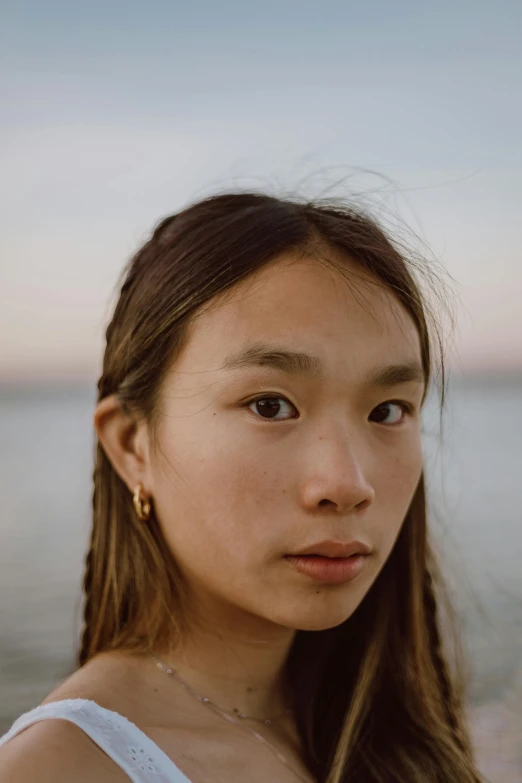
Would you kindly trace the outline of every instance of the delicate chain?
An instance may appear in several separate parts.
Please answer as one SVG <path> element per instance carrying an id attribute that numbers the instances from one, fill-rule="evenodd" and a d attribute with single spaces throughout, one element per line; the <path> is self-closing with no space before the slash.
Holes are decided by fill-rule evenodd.
<path id="1" fill-rule="evenodd" d="M 157 656 L 151 653 L 151 657 L 156 661 L 156 665 L 168 675 L 175 678 L 182 687 L 187 690 L 199 701 L 203 703 L 208 707 L 216 714 L 248 731 L 250 734 L 263 743 L 275 754 L 279 761 L 284 764 L 305 783 L 314 783 L 311 779 L 303 775 L 299 771 L 292 767 L 286 758 L 276 747 L 260 734 L 242 722 L 235 719 L 229 714 L 230 710 L 219 705 L 208 698 L 200 695 L 186 683 L 176 671 L 162 662 Z M 249 717 L 242 713 L 239 715 L 243 720 Z M 287 710 L 285 714 L 293 714 L 293 710 Z M 263 721 L 269 726 L 272 721 L 267 720 Z M 264 720 L 259 718 L 250 718 L 259 721 Z"/>
<path id="2" fill-rule="evenodd" d="M 165 664 L 155 655 L 151 653 L 151 657 L 157 662 L 157 666 L 171 676 L 173 676 L 177 679 L 181 686 L 190 691 L 195 698 L 206 703 L 209 703 L 227 713 L 231 713 L 244 720 L 252 720 L 263 723 L 266 725 L 270 725 L 281 717 L 293 715 L 293 711 L 289 709 L 272 719 L 266 719 L 250 716 L 233 709 L 227 708 L 221 705 L 211 701 L 208 697 L 203 697 L 199 694 L 186 683 L 175 670 Z"/>

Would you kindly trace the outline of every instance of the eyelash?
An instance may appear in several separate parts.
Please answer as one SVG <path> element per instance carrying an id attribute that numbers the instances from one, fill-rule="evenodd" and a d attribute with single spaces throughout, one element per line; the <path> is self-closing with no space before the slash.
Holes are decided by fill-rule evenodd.
<path id="1" fill-rule="evenodd" d="M 295 407 L 285 396 L 278 394 L 263 393 L 265 394 L 252 398 L 243 404 L 242 407 L 246 408 L 256 402 L 268 399 L 282 399 L 290 405 L 295 408 Z M 393 404 L 398 405 L 406 416 L 411 416 L 414 412 L 414 407 L 412 404 L 399 400 L 388 400 L 375 407 L 377 408 L 383 405 Z M 265 418 L 261 416 L 256 417 L 266 422 L 270 422 L 289 421 Z M 398 423 L 387 425 L 381 425 L 387 427 L 392 428 L 401 426 L 404 422 L 402 421 Z"/>

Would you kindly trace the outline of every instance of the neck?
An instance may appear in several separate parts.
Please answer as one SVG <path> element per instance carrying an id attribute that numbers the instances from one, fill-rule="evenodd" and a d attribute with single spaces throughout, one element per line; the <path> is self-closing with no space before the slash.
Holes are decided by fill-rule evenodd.
<path id="1" fill-rule="evenodd" d="M 274 718 L 284 712 L 290 705 L 283 674 L 286 660 L 296 631 L 272 623 L 260 622 L 260 618 L 250 618 L 250 623 L 243 618 L 239 621 L 226 624 L 206 623 L 204 629 L 200 624 L 176 644 L 156 653 L 163 663 L 174 670 L 194 691 L 229 709 L 235 709 L 250 716 L 262 718 Z"/>

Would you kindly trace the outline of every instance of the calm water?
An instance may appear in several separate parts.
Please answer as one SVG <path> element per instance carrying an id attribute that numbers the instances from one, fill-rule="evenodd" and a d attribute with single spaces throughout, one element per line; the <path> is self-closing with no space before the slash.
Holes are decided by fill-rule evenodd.
<path id="1" fill-rule="evenodd" d="M 79 608 L 83 559 L 89 533 L 93 444 L 92 419 L 95 389 L 35 390 L 0 395 L 0 484 L 2 509 L 0 527 L 0 733 L 6 730 L 14 718 L 37 703 L 71 667 L 80 627 Z M 506 718 L 502 710 L 508 709 L 508 720 L 522 721 L 522 378 L 508 382 L 451 382 L 441 441 L 438 416 L 433 399 L 426 409 L 424 443 L 430 519 L 457 606 L 472 668 L 471 703 L 488 737 Z M 509 778 L 511 767 L 491 780 L 522 781 L 522 776 Z"/>

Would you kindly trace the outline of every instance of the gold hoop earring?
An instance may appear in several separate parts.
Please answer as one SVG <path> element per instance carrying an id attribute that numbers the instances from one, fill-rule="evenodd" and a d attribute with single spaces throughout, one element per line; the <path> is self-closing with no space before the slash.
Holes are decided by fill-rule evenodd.
<path id="1" fill-rule="evenodd" d="M 140 520 L 145 521 L 150 518 L 151 509 L 151 505 L 149 501 L 145 498 L 141 498 L 141 492 L 142 488 L 141 484 L 137 484 L 134 491 L 133 502 L 135 510 L 137 515 Z"/>

